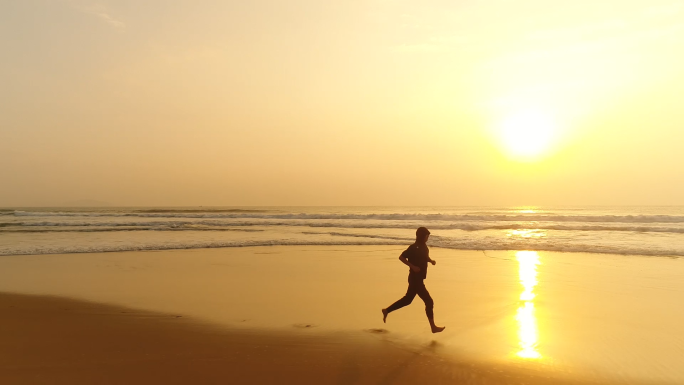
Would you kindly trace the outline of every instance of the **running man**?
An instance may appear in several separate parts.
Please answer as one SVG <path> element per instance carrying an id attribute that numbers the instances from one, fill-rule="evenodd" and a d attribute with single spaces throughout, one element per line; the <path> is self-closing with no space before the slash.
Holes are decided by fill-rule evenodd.
<path id="1" fill-rule="evenodd" d="M 432 333 L 438 333 L 443 331 L 446 327 L 439 327 L 435 325 L 433 311 L 434 302 L 426 288 L 424 282 L 427 272 L 428 262 L 433 265 L 437 264 L 435 260 L 430 259 L 428 248 L 426 244 L 430 234 L 427 228 L 421 227 L 416 230 L 416 242 L 410 246 L 400 255 L 399 260 L 410 268 L 408 280 L 409 286 L 406 295 L 388 307 L 382 310 L 383 318 L 383 322 L 386 322 L 387 315 L 393 311 L 409 305 L 417 295 L 424 301 L 426 314 L 429 321 Z"/>

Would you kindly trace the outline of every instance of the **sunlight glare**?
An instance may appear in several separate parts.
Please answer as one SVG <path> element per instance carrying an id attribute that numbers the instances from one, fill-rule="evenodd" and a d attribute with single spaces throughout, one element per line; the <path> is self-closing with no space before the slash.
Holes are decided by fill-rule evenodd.
<path id="1" fill-rule="evenodd" d="M 534 314 L 534 302 L 525 302 L 525 305 L 520 307 L 518 310 L 516 318 L 520 325 L 519 332 L 520 345 L 521 349 L 517 354 L 520 358 L 537 359 L 541 358 L 541 354 L 536 351 L 536 347 L 538 339 L 538 332 L 536 322 L 536 318 Z"/>
<path id="2" fill-rule="evenodd" d="M 534 110 L 529 110 L 516 113 L 504 118 L 500 124 L 501 137 L 504 146 L 509 155 L 519 160 L 531 160 L 536 158 L 548 151 L 554 135 L 555 125 L 552 119 L 545 114 Z"/>
<path id="3" fill-rule="evenodd" d="M 542 357 L 540 353 L 536 351 L 538 340 L 538 330 L 535 313 L 535 309 L 533 301 L 535 297 L 533 290 L 537 283 L 537 267 L 540 263 L 538 253 L 534 251 L 520 251 L 516 253 L 516 258 L 519 263 L 519 270 L 520 282 L 524 289 L 520 296 L 520 300 L 525 302 L 518 309 L 516 319 L 519 325 L 518 333 L 520 350 L 517 354 L 519 357 L 529 359 L 538 359 Z"/>
<path id="4" fill-rule="evenodd" d="M 528 239 L 533 238 L 543 238 L 547 236 L 546 231 L 539 229 L 521 229 L 519 230 L 509 230 L 506 232 L 506 236 L 511 238 L 515 237 L 526 238 Z"/>

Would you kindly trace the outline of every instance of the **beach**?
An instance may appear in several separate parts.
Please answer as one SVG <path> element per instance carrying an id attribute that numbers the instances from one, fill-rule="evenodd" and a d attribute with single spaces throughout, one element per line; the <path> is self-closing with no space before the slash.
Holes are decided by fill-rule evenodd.
<path id="1" fill-rule="evenodd" d="M 402 296 L 406 289 L 407 268 L 397 260 L 403 246 L 282 246 L 70 254 L 3 256 L 0 260 L 0 290 L 2 294 L 2 338 L 5 344 L 2 374 L 6 383 L 85 383 L 100 375 L 98 383 L 149 383 L 153 377 L 181 383 L 201 374 L 201 382 L 264 383 L 333 383 L 414 383 L 428 380 L 437 383 L 583 383 L 676 384 L 684 382 L 684 369 L 680 364 L 684 346 L 684 310 L 678 305 L 684 289 L 684 264 L 680 259 L 599 254 L 516 251 L 467 251 L 431 247 L 431 256 L 438 264 L 429 268 L 426 285 L 435 301 L 435 320 L 448 328 L 441 334 L 431 335 L 420 299 L 393 314 L 383 325 L 380 310 Z"/>
<path id="2" fill-rule="evenodd" d="M 0 385 L 249 384 L 684 385 L 684 171 L 682 92 L 684 88 L 684 0 L 598 1 L 161 1 L 42 0 L 0 2 L 0 335 Z"/>
<path id="3" fill-rule="evenodd" d="M 0 307 L 3 311 L 2 332 L 3 340 L 1 382 L 11 384 L 147 384 L 151 383 L 254 384 L 411 384 L 426 381 L 439 384 L 462 383 L 489 384 L 512 383 L 548 383 L 550 375 L 542 377 L 530 370 L 449 359 L 440 354 L 441 345 L 437 342 L 422 346 L 401 346 L 379 336 L 371 338 L 355 333 L 310 334 L 299 332 L 284 332 L 224 329 L 183 319 L 177 315 L 155 313 L 51 297 L 41 297 L 1 294 Z M 551 375 L 555 383 L 575 383 Z"/>

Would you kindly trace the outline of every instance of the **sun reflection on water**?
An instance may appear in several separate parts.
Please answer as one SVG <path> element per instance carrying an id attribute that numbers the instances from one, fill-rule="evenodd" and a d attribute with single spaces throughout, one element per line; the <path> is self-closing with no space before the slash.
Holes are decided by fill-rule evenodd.
<path id="1" fill-rule="evenodd" d="M 540 353 L 536 351 L 538 343 L 538 330 L 535 313 L 535 309 L 533 301 L 535 297 L 534 288 L 537 284 L 537 267 L 540 263 L 538 253 L 534 251 L 517 251 L 516 258 L 519 263 L 519 271 L 520 281 L 524 289 L 520 296 L 520 300 L 523 301 L 517 312 L 516 319 L 519 326 L 518 333 L 520 350 L 517 354 L 519 357 L 529 359 L 538 359 L 542 357 Z"/>
<path id="2" fill-rule="evenodd" d="M 518 230 L 508 230 L 506 236 L 509 237 L 532 238 L 545 238 L 547 234 L 546 235 L 546 231 L 539 229 L 522 229 Z"/>

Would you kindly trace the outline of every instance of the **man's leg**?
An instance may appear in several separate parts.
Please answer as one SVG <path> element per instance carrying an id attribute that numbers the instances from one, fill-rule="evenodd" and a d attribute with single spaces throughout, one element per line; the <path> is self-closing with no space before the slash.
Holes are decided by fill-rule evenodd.
<path id="1" fill-rule="evenodd" d="M 443 331 L 446 327 L 439 327 L 435 325 L 434 318 L 433 307 L 434 309 L 434 302 L 431 297 L 424 284 L 421 280 L 421 285 L 416 285 L 416 294 L 424 301 L 425 305 L 425 311 L 431 327 L 432 333 L 437 333 Z"/>
<path id="2" fill-rule="evenodd" d="M 405 295 L 405 296 L 400 299 L 388 307 L 382 310 L 383 316 L 383 322 L 386 322 L 386 318 L 389 313 L 396 310 L 406 306 L 413 302 L 414 297 L 415 299 L 416 293 L 415 286 L 409 280 L 409 286 Z"/>

